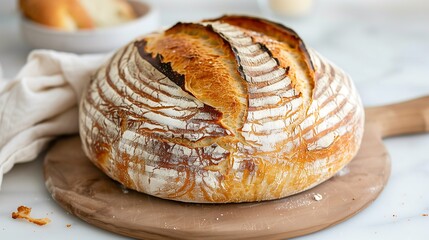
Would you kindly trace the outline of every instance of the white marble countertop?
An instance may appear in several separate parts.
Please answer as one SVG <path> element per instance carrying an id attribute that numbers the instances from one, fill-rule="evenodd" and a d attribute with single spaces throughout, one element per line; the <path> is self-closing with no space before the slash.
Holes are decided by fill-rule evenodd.
<path id="1" fill-rule="evenodd" d="M 302 37 L 306 43 L 346 70 L 353 78 L 366 106 L 393 103 L 429 94 L 429 0 L 383 0 L 379 1 L 361 0 L 318 0 L 311 15 L 301 19 L 290 20 L 281 20 L 284 24 L 293 27 Z M 421 215 L 429 213 L 429 134 L 398 137 L 385 140 L 392 162 L 392 171 L 390 179 L 385 189 L 374 203 L 354 217 L 338 225 L 316 233 L 299 238 L 302 239 L 429 239 L 429 218 Z M 41 155 L 36 161 L 15 166 L 13 170 L 5 175 L 0 195 L 0 239 L 125 239 L 126 238 L 96 228 L 67 213 L 53 201 L 44 186 Z M 225 13 L 241 13 L 261 15 L 256 0 L 214 1 L 204 0 L 154 1 L 161 7 L 162 25 L 170 25 L 180 20 L 185 21 L 218 16 Z M 20 38 L 18 26 L 18 15 L 10 10 L 13 0 L 0 0 L 0 62 L 3 67 L 3 75 L 9 78 L 13 77 L 24 63 L 26 57 L 30 50 Z M 47 216 L 52 219 L 52 224 L 42 227 L 13 220 L 9 215 L 20 205 L 27 205 L 33 207 L 34 216 Z M 70 229 L 65 226 L 72 223 Z"/>

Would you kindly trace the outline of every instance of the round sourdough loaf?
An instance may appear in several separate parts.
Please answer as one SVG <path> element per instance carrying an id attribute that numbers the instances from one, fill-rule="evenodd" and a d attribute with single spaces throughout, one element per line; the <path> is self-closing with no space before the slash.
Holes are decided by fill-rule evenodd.
<path id="1" fill-rule="evenodd" d="M 80 130 L 84 151 L 92 162 L 113 179 L 132 189 L 162 198 L 189 202 L 210 203 L 247 202 L 282 198 L 308 189 L 330 178 L 350 161 L 358 151 L 363 133 L 364 112 L 358 95 L 348 75 L 314 51 L 305 47 L 304 43 L 294 31 L 279 24 L 256 18 L 240 16 L 226 16 L 216 19 L 193 23 L 179 23 L 165 31 L 144 36 L 121 49 L 93 77 L 81 101 L 80 114 Z"/>

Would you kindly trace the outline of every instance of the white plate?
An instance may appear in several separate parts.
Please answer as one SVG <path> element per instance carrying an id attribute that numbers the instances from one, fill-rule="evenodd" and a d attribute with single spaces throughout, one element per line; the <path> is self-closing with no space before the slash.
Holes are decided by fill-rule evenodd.
<path id="1" fill-rule="evenodd" d="M 140 1 L 134 0 L 129 0 L 139 17 L 136 19 L 120 25 L 111 27 L 92 29 L 94 30 L 81 30 L 70 32 L 60 30 L 42 25 L 23 17 L 21 23 L 21 32 L 23 37 L 27 43 L 35 48 L 49 49 L 68 52 L 81 53 L 88 53 L 109 52 L 121 47 L 131 41 L 135 38 L 147 33 L 157 30 L 159 27 L 159 13 L 156 8 Z"/>

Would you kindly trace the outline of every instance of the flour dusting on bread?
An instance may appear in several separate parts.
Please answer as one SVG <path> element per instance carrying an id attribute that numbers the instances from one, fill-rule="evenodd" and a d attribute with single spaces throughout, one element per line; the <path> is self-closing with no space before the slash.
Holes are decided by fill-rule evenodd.
<path id="1" fill-rule="evenodd" d="M 263 201 L 289 196 L 313 187 L 333 176 L 353 158 L 359 148 L 363 132 L 364 114 L 360 99 L 350 77 L 338 67 L 307 47 L 294 31 L 282 25 L 261 19 L 241 16 L 225 16 L 221 18 L 192 23 L 179 23 L 165 31 L 144 36 L 121 49 L 93 77 L 81 102 L 80 113 L 80 131 L 84 149 L 90 160 L 108 175 L 128 188 L 163 198 L 181 201 L 217 203 Z"/>

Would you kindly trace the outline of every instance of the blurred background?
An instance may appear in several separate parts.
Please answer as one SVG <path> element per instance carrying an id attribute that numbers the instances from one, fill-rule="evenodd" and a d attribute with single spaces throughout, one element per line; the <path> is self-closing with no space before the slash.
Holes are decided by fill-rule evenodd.
<path id="1" fill-rule="evenodd" d="M 192 21 L 216 17 L 226 14 L 243 14 L 264 17 L 281 23 L 294 29 L 304 40 L 308 47 L 313 48 L 350 74 L 354 81 L 366 106 L 386 104 L 410 99 L 429 94 L 429 0 L 246 0 L 146 0 L 159 10 L 159 26 L 170 26 L 179 21 Z M 428 222 L 421 214 L 429 211 L 427 184 L 420 181 L 427 178 L 429 171 L 427 148 L 429 141 L 428 135 L 397 138 L 385 141 L 388 149 L 392 156 L 392 176 L 381 197 L 360 214 L 339 225 L 311 236 L 303 237 L 307 239 L 429 239 Z M 24 64 L 31 47 L 23 41 L 19 30 L 20 16 L 14 0 L 0 0 L 0 62 L 3 67 L 3 76 L 11 79 Z M 144 32 L 144 27 L 134 30 Z"/>

